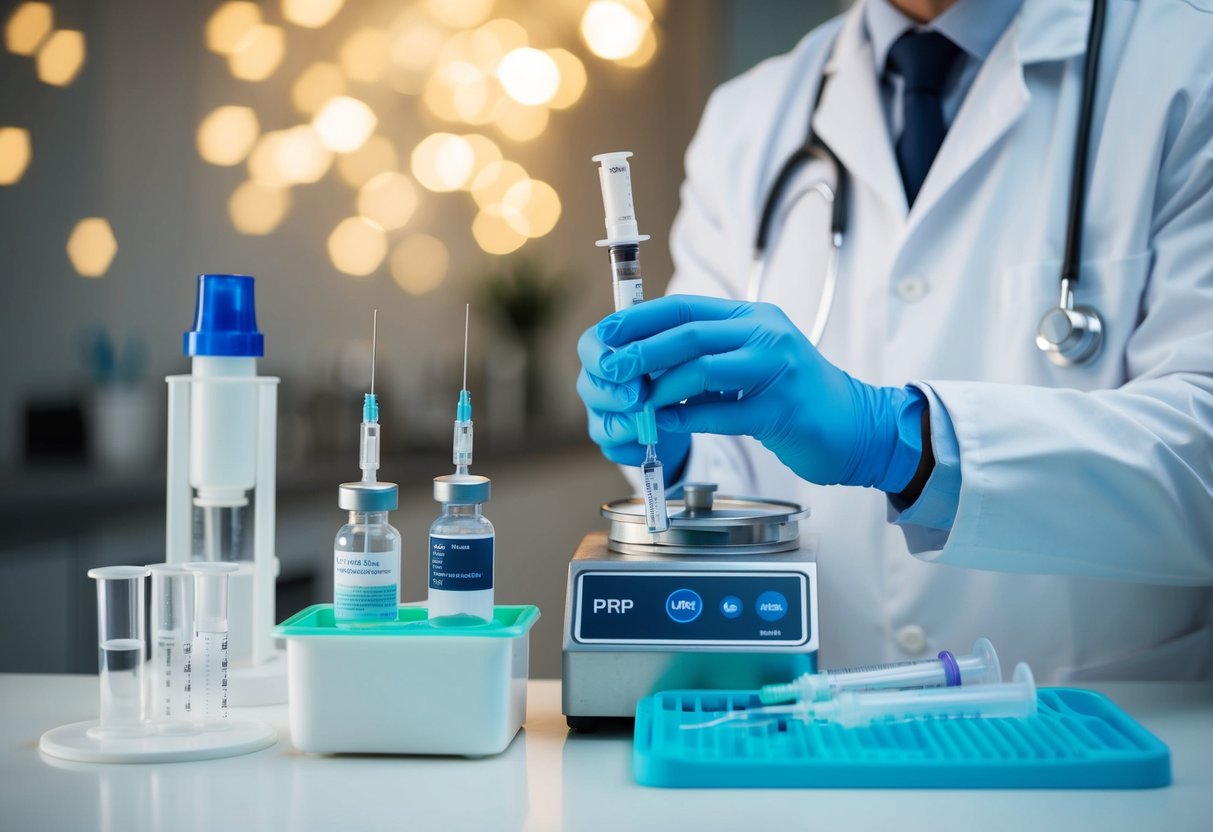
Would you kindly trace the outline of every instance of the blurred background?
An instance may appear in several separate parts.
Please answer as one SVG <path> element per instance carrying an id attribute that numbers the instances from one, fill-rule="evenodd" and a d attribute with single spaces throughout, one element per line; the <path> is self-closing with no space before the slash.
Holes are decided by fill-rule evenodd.
<path id="1" fill-rule="evenodd" d="M 451 427 L 460 382 L 464 304 L 471 303 L 469 382 L 476 413 L 476 471 L 495 480 L 486 514 L 497 526 L 496 603 L 537 603 L 544 616 L 531 637 L 531 676 L 558 677 L 566 564 L 583 534 L 604 527 L 597 506 L 630 493 L 623 478 L 584 437 L 584 415 L 574 390 L 578 334 L 612 309 L 601 202 L 594 153 L 630 149 L 640 230 L 654 236 L 642 253 L 648 295 L 661 294 L 671 269 L 667 243 L 688 144 L 711 89 L 766 57 L 790 49 L 813 25 L 838 12 L 844 0 L 313 0 L 166 3 L 160 0 L 0 2 L 0 450 L 0 625 L 11 634 L 36 625 L 36 639 L 12 639 L 0 655 L 0 672 L 96 672 L 94 565 L 164 561 L 166 375 L 190 371 L 181 336 L 192 325 L 197 273 L 233 272 L 256 275 L 257 317 L 267 347 L 258 371 L 279 377 L 278 512 L 278 618 L 332 596 L 332 538 L 346 516 L 336 505 L 336 483 L 356 478 L 360 399 L 369 382 L 372 309 L 379 309 L 377 380 L 384 439 L 382 478 L 401 483 L 402 598 L 425 598 L 427 527 L 440 510 L 430 497 L 430 479 L 449 472 Z"/>

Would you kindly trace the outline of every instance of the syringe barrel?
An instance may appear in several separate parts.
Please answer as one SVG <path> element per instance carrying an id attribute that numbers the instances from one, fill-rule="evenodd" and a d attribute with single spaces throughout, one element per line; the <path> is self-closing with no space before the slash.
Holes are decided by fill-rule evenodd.
<path id="1" fill-rule="evenodd" d="M 157 722 L 179 720 L 188 716 L 188 659 L 192 637 L 193 576 L 183 565 L 175 563 L 151 564 L 151 609 L 150 658 L 148 664 L 148 695 L 145 708 L 147 719 Z"/>
<path id="2" fill-rule="evenodd" d="M 454 425 L 453 448 L 453 463 L 457 466 L 471 466 L 473 457 L 473 422 L 469 420 L 465 422 L 456 421 Z"/>
<path id="3" fill-rule="evenodd" d="M 633 198 L 629 163 L 627 159 L 633 155 L 629 150 L 595 155 L 592 160 L 599 163 L 599 173 L 604 207 L 607 238 L 599 244 L 614 244 L 620 242 L 637 242 L 649 238 L 639 233 Z"/>
<path id="4" fill-rule="evenodd" d="M 643 282 L 639 258 L 639 245 L 635 243 L 610 246 L 609 253 L 612 275 L 613 291 L 615 310 L 620 311 L 644 301 Z"/>
<path id="5" fill-rule="evenodd" d="M 1026 717 L 1035 713 L 1037 706 L 1035 682 L 1026 663 L 1017 665 L 1012 682 L 969 686 L 904 690 L 842 691 L 829 701 L 805 704 L 811 716 L 836 721 L 845 726 L 863 725 L 876 720 L 892 719 L 896 720 L 929 717 L 972 717 L 993 718 Z"/>
<path id="6" fill-rule="evenodd" d="M 364 474 L 363 481 L 374 481 L 376 472 L 380 466 L 380 426 L 378 422 L 369 422 L 365 421 L 361 423 L 360 440 L 360 468 Z"/>

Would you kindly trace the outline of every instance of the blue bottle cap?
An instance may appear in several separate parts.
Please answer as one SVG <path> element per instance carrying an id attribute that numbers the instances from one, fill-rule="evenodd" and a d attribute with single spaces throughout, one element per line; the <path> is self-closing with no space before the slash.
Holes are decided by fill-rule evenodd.
<path id="1" fill-rule="evenodd" d="M 195 318 L 192 330 L 185 333 L 183 341 L 185 354 L 191 356 L 213 356 L 258 357 L 264 355 L 264 339 L 256 324 L 254 296 L 254 278 L 250 276 L 222 274 L 204 274 L 198 276 Z"/>

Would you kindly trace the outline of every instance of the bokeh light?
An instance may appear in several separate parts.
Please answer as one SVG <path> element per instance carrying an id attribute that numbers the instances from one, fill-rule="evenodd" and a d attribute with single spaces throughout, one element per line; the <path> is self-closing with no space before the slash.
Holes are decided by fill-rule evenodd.
<path id="1" fill-rule="evenodd" d="M 340 222 L 328 238 L 328 250 L 332 263 L 338 271 L 353 276 L 366 276 L 375 271 L 383 261 L 387 253 L 387 239 L 384 230 L 376 224 L 361 217 L 350 217 Z"/>
<path id="2" fill-rule="evenodd" d="M 229 69 L 233 76 L 239 79 L 249 81 L 261 81 L 273 74 L 282 62 L 286 49 L 285 33 L 279 26 L 261 24 L 253 27 L 238 43 L 234 49 L 228 56 Z"/>
<path id="3" fill-rule="evenodd" d="M 329 23 L 342 7 L 345 0 L 282 0 L 281 6 L 283 17 L 288 21 L 296 25 L 307 28 L 320 28 Z"/>
<path id="4" fill-rule="evenodd" d="M 499 205 L 504 199 L 506 194 L 515 183 L 529 179 L 526 170 L 516 162 L 506 160 L 490 163 L 473 178 L 471 185 L 472 195 L 478 205 L 482 208 L 492 205 Z"/>
<path id="5" fill-rule="evenodd" d="M 552 186 L 539 180 L 523 180 L 512 185 L 505 194 L 502 201 L 502 213 L 504 218 L 513 229 L 529 238 L 536 238 L 546 235 L 554 228 L 561 214 L 561 205 L 558 194 Z"/>
<path id="6" fill-rule="evenodd" d="M 428 79 L 423 96 L 424 105 L 435 115 L 447 121 L 461 121 L 471 124 L 484 124 L 491 114 L 489 78 L 478 66 L 466 61 L 451 61 L 440 66 Z"/>
<path id="7" fill-rule="evenodd" d="M 501 205 L 491 205 L 481 209 L 473 221 L 472 230 L 473 236 L 482 250 L 491 255 L 505 255 L 517 250 L 527 241 L 527 237 L 514 229 L 504 216 Z"/>
<path id="8" fill-rule="evenodd" d="M 291 206 L 291 192 L 286 188 L 269 186 L 252 180 L 240 184 L 230 198 L 228 204 L 229 216 L 235 229 L 242 234 L 258 236 L 268 234 L 276 230 L 288 213 Z"/>
<path id="9" fill-rule="evenodd" d="M 45 83 L 57 86 L 66 86 L 72 83 L 83 66 L 86 54 L 85 40 L 83 32 L 72 30 L 59 30 L 52 33 L 37 52 L 36 66 L 38 78 Z"/>
<path id="10" fill-rule="evenodd" d="M 331 99 L 345 93 L 346 89 L 345 77 L 336 64 L 325 62 L 317 62 L 308 67 L 298 78 L 292 86 L 291 91 L 292 104 L 299 113 L 312 115 Z"/>
<path id="11" fill-rule="evenodd" d="M 254 2 L 224 2 L 209 18 L 206 26 L 205 35 L 207 47 L 218 54 L 231 55 L 244 38 L 257 26 L 262 22 L 260 10 Z"/>
<path id="12" fill-rule="evenodd" d="M 447 133 L 436 133 L 428 136 L 418 144 L 411 155 L 411 170 L 415 179 L 423 186 L 432 191 L 445 192 L 461 189 L 472 175 L 475 155 L 471 145 L 462 137 Z"/>
<path id="13" fill-rule="evenodd" d="M 617 65 L 629 68 L 640 68 L 648 64 L 656 54 L 658 46 L 658 39 L 655 27 L 650 26 L 645 31 L 637 50 L 631 54 L 616 61 Z"/>
<path id="14" fill-rule="evenodd" d="M 487 19 L 492 10 L 494 0 L 425 0 L 425 6 L 434 19 L 450 28 L 471 28 L 479 25 Z"/>
<path id="15" fill-rule="evenodd" d="M 10 17 L 5 28 L 5 44 L 7 49 L 14 54 L 25 56 L 33 56 L 44 39 L 53 29 L 53 12 L 50 4 L 39 2 L 25 2 L 18 6 Z"/>
<path id="16" fill-rule="evenodd" d="M 249 107 L 228 105 L 216 108 L 203 119 L 198 128 L 196 139 L 198 151 L 202 159 L 214 165 L 229 166 L 238 164 L 248 156 L 259 134 L 259 124 L 255 112 Z"/>
<path id="17" fill-rule="evenodd" d="M 548 125 L 550 111 L 544 106 L 528 106 L 518 103 L 511 99 L 505 99 L 503 105 L 495 114 L 494 124 L 506 137 L 519 142 L 531 140 L 542 134 Z"/>
<path id="18" fill-rule="evenodd" d="M 508 94 L 521 104 L 533 106 L 545 104 L 553 98 L 560 86 L 560 73 L 557 65 L 551 56 L 542 51 L 528 47 L 513 49 L 502 58 L 497 68 L 497 76 Z"/>
<path id="19" fill-rule="evenodd" d="M 462 137 L 468 144 L 472 151 L 473 155 L 472 173 L 462 187 L 467 190 L 471 190 L 472 184 L 479 173 L 490 164 L 501 161 L 503 157 L 501 150 L 491 139 L 480 134 L 466 134 Z"/>
<path id="20" fill-rule="evenodd" d="M 642 2 L 625 2 L 621 0 L 594 0 L 586 8 L 581 21 L 580 32 L 588 48 L 597 56 L 610 60 L 619 60 L 630 56 L 637 52 L 652 21 L 651 13 Z"/>
<path id="21" fill-rule="evenodd" d="M 279 130 L 262 133 L 248 157 L 248 169 L 251 180 L 264 187 L 271 188 L 283 188 L 291 185 L 291 180 L 278 164 L 282 154 L 279 149 L 286 136 L 286 130 Z"/>
<path id="22" fill-rule="evenodd" d="M 315 116 L 312 123 L 323 144 L 331 150 L 340 153 L 347 153 L 355 151 L 365 143 L 377 125 L 378 120 L 371 108 L 362 101 L 346 96 L 339 96 L 328 101 Z"/>
<path id="23" fill-rule="evenodd" d="M 445 278 L 449 264 L 449 254 L 445 245 L 438 239 L 427 234 L 414 234 L 404 239 L 393 248 L 389 262 L 389 268 L 396 283 L 407 293 L 417 295 L 428 293 L 439 286 Z"/>
<path id="24" fill-rule="evenodd" d="M 15 184 L 22 178 L 32 158 L 32 149 L 29 132 L 23 128 L 11 126 L 0 127 L 0 186 Z"/>
<path id="25" fill-rule="evenodd" d="M 342 71 L 352 80 L 368 83 L 376 83 L 384 77 L 391 61 L 392 47 L 390 34 L 387 30 L 365 27 L 354 32 L 341 46 L 339 54 L 339 61 Z"/>
<path id="26" fill-rule="evenodd" d="M 287 181 L 293 184 L 304 184 L 316 182 L 324 175 L 332 164 L 333 154 L 331 150 L 324 146 L 316 132 L 309 125 L 301 125 L 282 131 L 281 139 L 274 146 L 275 163 L 278 170 Z"/>
<path id="27" fill-rule="evenodd" d="M 557 48 L 546 50 L 547 54 L 552 58 L 559 70 L 560 76 L 559 86 L 555 94 L 548 103 L 549 107 L 556 109 L 565 109 L 576 103 L 584 92 L 587 82 L 586 70 L 582 62 L 573 54 L 566 50 Z"/>
<path id="28" fill-rule="evenodd" d="M 84 277 L 97 278 L 102 277 L 108 270 L 117 252 L 118 246 L 111 227 L 106 218 L 92 217 L 80 220 L 69 235 L 66 247 L 68 258 L 78 274 Z"/>
<path id="29" fill-rule="evenodd" d="M 358 150 L 338 156 L 337 163 L 338 174 L 349 187 L 358 188 L 379 174 L 396 170 L 399 165 L 398 153 L 392 142 L 383 136 L 376 135 L 369 138 Z"/>
<path id="30" fill-rule="evenodd" d="M 357 208 L 359 215 L 375 223 L 387 231 L 403 227 L 413 215 L 418 204 L 418 195 L 416 187 L 406 175 L 393 172 L 385 172 L 374 177 L 360 189 L 357 200 Z"/>
<path id="31" fill-rule="evenodd" d="M 467 44 L 468 57 L 478 66 L 487 71 L 494 70 L 504 56 L 513 50 L 528 47 L 528 36 L 526 31 L 518 22 L 504 18 L 499 18 L 490 21 L 469 34 Z"/>

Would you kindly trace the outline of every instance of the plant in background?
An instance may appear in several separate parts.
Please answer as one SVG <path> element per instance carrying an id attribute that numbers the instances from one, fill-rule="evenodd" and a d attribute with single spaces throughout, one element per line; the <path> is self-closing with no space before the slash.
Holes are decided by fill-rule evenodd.
<path id="1" fill-rule="evenodd" d="M 540 344 L 544 335 L 570 296 L 571 279 L 566 273 L 549 271 L 537 261 L 522 256 L 500 260 L 500 268 L 484 281 L 481 301 L 476 304 L 514 341 L 524 354 L 525 415 L 529 425 L 542 414 L 542 362 L 538 360 Z"/>

